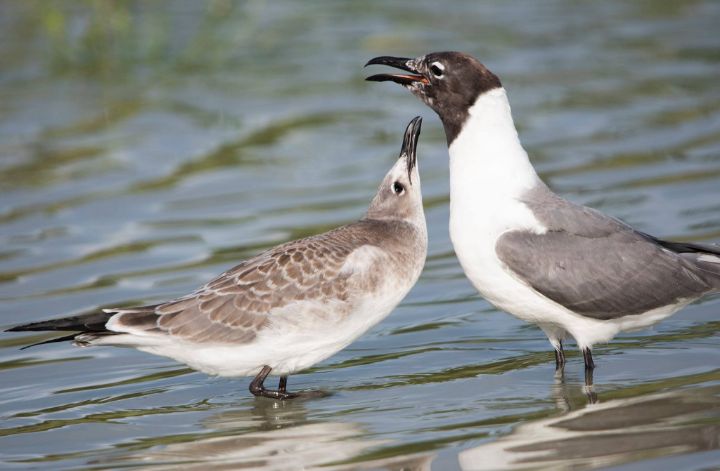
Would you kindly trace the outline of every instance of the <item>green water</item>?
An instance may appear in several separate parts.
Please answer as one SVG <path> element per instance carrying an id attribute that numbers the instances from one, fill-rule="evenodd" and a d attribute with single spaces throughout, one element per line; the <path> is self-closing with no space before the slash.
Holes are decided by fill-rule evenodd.
<path id="1" fill-rule="evenodd" d="M 496 2 L 131 2 L 7 0 L 0 5 L 0 327 L 107 307 L 159 301 L 186 293 L 238 261 L 276 244 L 358 219 L 396 155 L 404 126 L 416 114 L 425 118 L 419 153 L 430 239 L 428 262 L 418 285 L 392 315 L 345 350 L 310 371 L 290 377 L 291 388 L 332 390 L 328 398 L 284 403 L 254 399 L 247 391 L 248 379 L 211 378 L 161 358 L 124 349 L 77 348 L 61 343 L 19 351 L 21 346 L 50 336 L 0 333 L 0 463 L 5 467 L 68 469 L 139 467 L 286 469 L 590 469 L 711 469 L 720 465 L 720 298 L 701 300 L 652 329 L 622 336 L 596 348 L 595 404 L 589 404 L 580 357 L 571 345 L 564 377 L 555 376 L 552 354 L 544 334 L 483 302 L 465 278 L 449 243 L 447 153 L 442 128 L 434 114 L 397 85 L 364 83 L 366 60 L 384 54 L 412 56 L 443 49 L 464 50 L 480 58 L 504 80 L 521 136 L 543 178 L 560 194 L 603 210 L 655 235 L 698 241 L 720 241 L 720 6 L 713 1 Z"/>

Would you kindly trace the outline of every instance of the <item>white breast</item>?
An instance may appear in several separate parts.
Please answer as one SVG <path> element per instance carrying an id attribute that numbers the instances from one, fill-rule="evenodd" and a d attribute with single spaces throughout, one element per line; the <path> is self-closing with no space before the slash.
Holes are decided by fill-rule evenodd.
<path id="1" fill-rule="evenodd" d="M 506 270 L 498 258 L 495 249 L 496 242 L 503 233 L 514 230 L 530 230 L 541 234 L 546 230 L 523 203 L 519 199 L 524 193 L 539 183 L 539 179 L 518 139 L 504 89 L 497 89 L 482 95 L 470 111 L 470 118 L 450 147 L 450 234 L 457 255 L 466 274 L 483 296 L 494 304 L 517 315 L 513 306 L 518 299 L 527 297 L 528 287 L 521 283 Z"/>
<path id="2" fill-rule="evenodd" d="M 547 230 L 520 199 L 526 192 L 541 183 L 518 138 L 504 89 L 497 89 L 480 96 L 470 111 L 470 115 L 462 130 L 450 146 L 450 236 L 458 258 L 467 276 L 483 297 L 499 308 L 529 322 L 539 324 L 554 342 L 555 333 L 560 337 L 568 330 L 580 343 L 590 344 L 611 338 L 618 331 L 618 326 L 579 316 L 536 292 L 510 271 L 497 256 L 496 241 L 507 231 L 524 230 L 541 234 Z"/>

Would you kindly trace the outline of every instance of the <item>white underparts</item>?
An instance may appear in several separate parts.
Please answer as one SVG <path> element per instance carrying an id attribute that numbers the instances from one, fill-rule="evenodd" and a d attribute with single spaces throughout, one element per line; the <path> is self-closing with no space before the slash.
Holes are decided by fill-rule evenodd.
<path id="1" fill-rule="evenodd" d="M 547 230 L 521 200 L 522 196 L 541 182 L 519 140 L 513 121 L 505 90 L 500 88 L 482 94 L 470 110 L 468 120 L 449 148 L 450 158 L 450 236 L 459 260 L 466 274 L 481 295 L 497 307 L 526 321 L 537 324 L 543 329 L 554 346 L 568 334 L 575 338 L 581 348 L 608 341 L 620 331 L 645 326 L 658 321 L 679 309 L 682 305 L 670 306 L 637 316 L 628 316 L 617 320 L 601 321 L 576 314 L 535 291 L 501 262 L 496 251 L 496 243 L 499 237 L 508 231 L 521 230 L 542 234 Z"/>

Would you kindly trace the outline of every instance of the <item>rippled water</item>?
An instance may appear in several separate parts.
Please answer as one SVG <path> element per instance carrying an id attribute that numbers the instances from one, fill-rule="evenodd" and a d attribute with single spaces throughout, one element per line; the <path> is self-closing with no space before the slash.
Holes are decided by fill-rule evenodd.
<path id="1" fill-rule="evenodd" d="M 700 241 L 720 241 L 720 4 L 710 1 L 523 2 L 367 2 L 2 2 L 0 13 L 0 326 L 108 307 L 158 301 L 187 292 L 238 261 L 270 246 L 359 218 L 397 152 L 405 123 L 418 113 L 426 118 L 419 154 L 430 237 L 428 264 L 417 286 L 391 316 L 351 346 L 312 370 L 289 378 L 292 387 L 335 391 L 329 398 L 280 404 L 250 397 L 247 379 L 208 378 L 165 359 L 123 349 L 80 349 L 61 343 L 19 351 L 22 346 L 51 336 L 0 334 L 0 459 L 3 465 L 42 468 L 106 468 L 138 466 L 294 469 L 324 465 L 331 469 L 458 469 L 547 468 L 700 469 L 720 466 L 720 298 L 700 301 L 651 330 L 624 335 L 596 349 L 595 404 L 588 404 L 579 355 L 571 350 L 565 376 L 556 378 L 548 342 L 540 331 L 498 311 L 477 296 L 456 262 L 448 237 L 447 154 L 438 118 L 398 86 L 364 83 L 364 61 L 380 54 L 415 55 L 442 49 L 464 50 L 483 59 L 505 81 L 522 137 L 541 174 L 562 195 L 603 210 L 659 236 Z"/>

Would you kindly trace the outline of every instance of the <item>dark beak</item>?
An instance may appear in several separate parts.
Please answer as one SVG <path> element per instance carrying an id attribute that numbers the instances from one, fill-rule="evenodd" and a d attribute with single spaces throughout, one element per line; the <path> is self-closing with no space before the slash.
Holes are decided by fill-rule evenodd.
<path id="1" fill-rule="evenodd" d="M 366 78 L 367 81 L 375 81 L 379 82 L 386 81 L 391 81 L 403 85 L 410 85 L 417 82 L 428 84 L 429 80 L 420 73 L 415 66 L 415 60 L 410 58 L 406 58 L 386 56 L 382 56 L 371 59 L 364 66 L 373 65 L 385 65 L 412 73 L 410 74 L 377 74 Z"/>
<path id="2" fill-rule="evenodd" d="M 411 184 L 412 183 L 411 178 L 412 171 L 415 167 L 417 162 L 417 153 L 416 155 L 418 141 L 421 129 L 422 119 L 419 115 L 410 122 L 406 128 L 400 154 L 400 158 L 405 157 L 407 158 L 407 166 L 408 178 Z"/>

